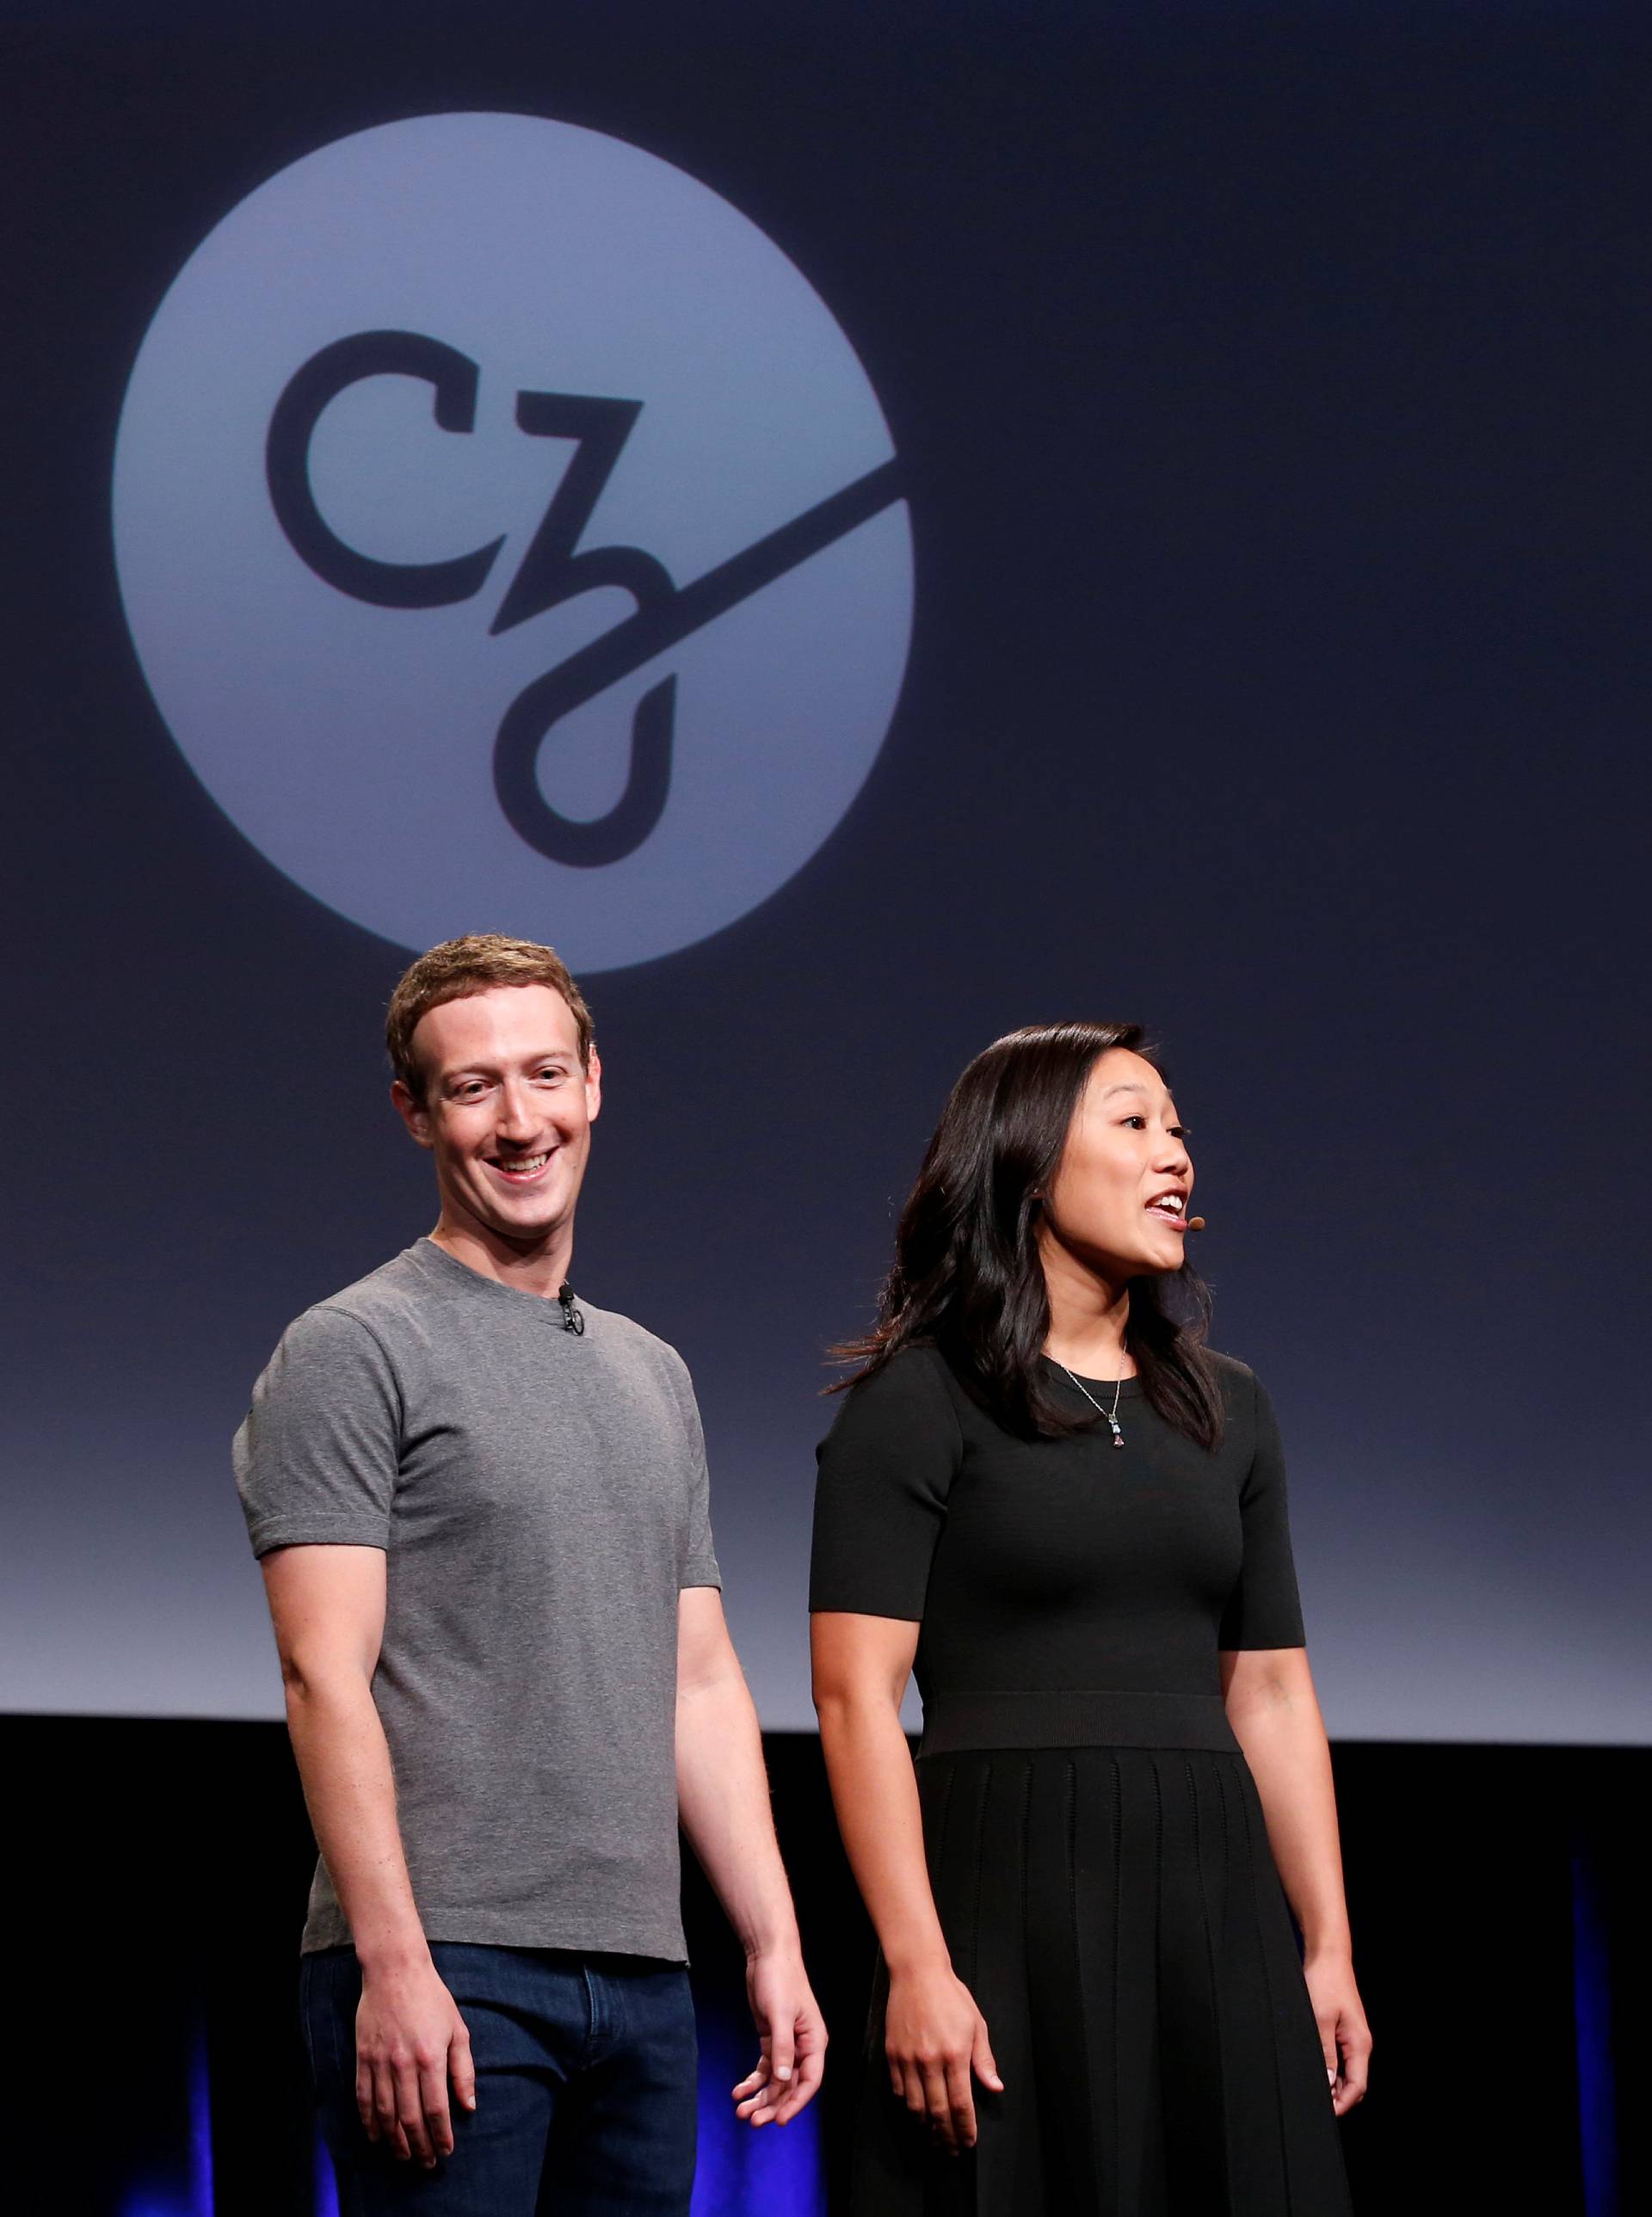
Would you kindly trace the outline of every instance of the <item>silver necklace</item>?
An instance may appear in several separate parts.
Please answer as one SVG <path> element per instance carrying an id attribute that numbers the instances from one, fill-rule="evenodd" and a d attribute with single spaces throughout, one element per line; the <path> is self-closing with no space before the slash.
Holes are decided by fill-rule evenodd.
<path id="1" fill-rule="evenodd" d="M 1057 1358 L 1057 1363 L 1072 1384 L 1106 1421 L 1111 1430 L 1111 1444 L 1114 1448 L 1122 1448 L 1124 1445 L 1124 1439 L 1117 1415 L 1123 1380 L 1115 1380 L 1115 1391 L 1111 1410 L 1104 1408 L 1076 1376 Z"/>

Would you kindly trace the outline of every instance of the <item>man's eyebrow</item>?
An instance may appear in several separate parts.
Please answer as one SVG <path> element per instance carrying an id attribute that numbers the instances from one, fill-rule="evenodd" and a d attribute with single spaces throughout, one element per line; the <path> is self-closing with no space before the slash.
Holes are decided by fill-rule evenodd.
<path id="1" fill-rule="evenodd" d="M 473 1077 L 498 1077 L 504 1065 L 478 1059 L 447 1067 L 439 1071 L 436 1083 L 446 1084 Z M 538 1067 L 554 1060 L 572 1065 L 577 1059 L 574 1050 L 553 1046 L 523 1057 L 518 1066 L 524 1068 Z"/>

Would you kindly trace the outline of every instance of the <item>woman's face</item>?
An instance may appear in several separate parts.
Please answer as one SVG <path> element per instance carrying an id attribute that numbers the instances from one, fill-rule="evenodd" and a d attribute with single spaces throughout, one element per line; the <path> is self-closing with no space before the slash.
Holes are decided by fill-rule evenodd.
<path id="1" fill-rule="evenodd" d="M 1133 1051 L 1114 1048 L 1098 1056 L 1074 1113 L 1057 1170 L 1044 1194 L 1043 1234 L 1099 1275 L 1112 1280 L 1177 1270 L 1183 1263 L 1188 1203 L 1193 1183 L 1192 1165 L 1171 1096 L 1154 1066 Z"/>

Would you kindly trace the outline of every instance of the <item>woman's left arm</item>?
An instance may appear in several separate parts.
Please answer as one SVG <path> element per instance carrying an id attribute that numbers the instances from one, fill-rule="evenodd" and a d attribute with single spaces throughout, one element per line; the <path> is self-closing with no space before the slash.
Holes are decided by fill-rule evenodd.
<path id="1" fill-rule="evenodd" d="M 1304 1648 L 1223 1651 L 1220 1661 L 1228 1717 L 1257 1784 L 1273 1857 L 1303 1940 L 1304 1973 L 1320 2032 L 1336 2115 L 1345 2115 L 1365 2095 L 1371 2040 L 1353 1974 L 1329 1750 Z"/>

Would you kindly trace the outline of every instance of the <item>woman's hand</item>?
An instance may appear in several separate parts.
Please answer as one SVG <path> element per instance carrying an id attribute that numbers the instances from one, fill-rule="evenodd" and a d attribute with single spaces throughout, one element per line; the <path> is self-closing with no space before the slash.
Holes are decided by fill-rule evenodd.
<path id="1" fill-rule="evenodd" d="M 994 2093 L 1004 2090 L 989 2043 L 987 2026 L 968 1989 L 946 1964 L 891 1975 L 885 2017 L 885 2050 L 893 2091 L 915 2115 L 926 2117 L 937 2136 L 953 2153 L 975 2145 L 976 2131 L 972 2074 Z"/>
<path id="2" fill-rule="evenodd" d="M 1347 1956 L 1307 1958 L 1303 1970 L 1319 2031 L 1336 2116 L 1343 2116 L 1365 2096 L 1372 2040 Z"/>

